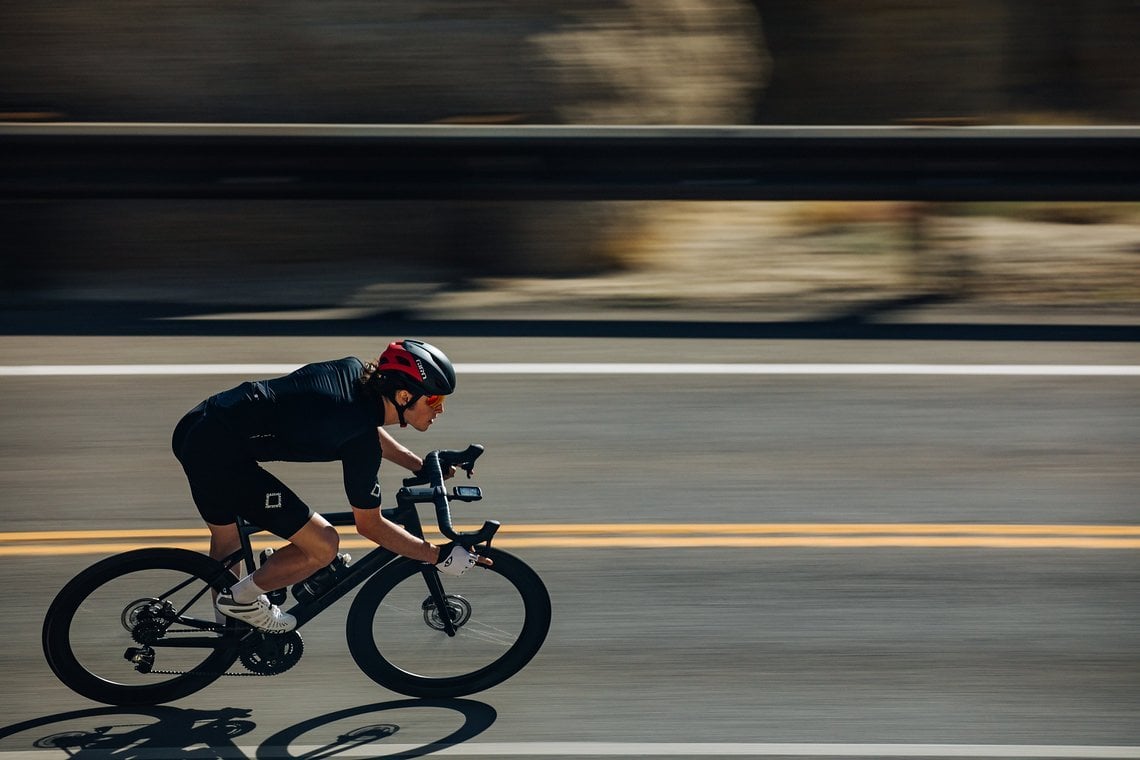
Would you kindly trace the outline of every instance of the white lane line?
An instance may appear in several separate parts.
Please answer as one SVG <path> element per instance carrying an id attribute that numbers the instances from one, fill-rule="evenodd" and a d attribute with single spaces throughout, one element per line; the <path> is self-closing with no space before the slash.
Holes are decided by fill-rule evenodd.
<path id="1" fill-rule="evenodd" d="M 1128 377 L 1140 376 L 1140 365 L 1002 364 L 902 364 L 874 363 L 755 363 L 721 364 L 635 363 L 457 363 L 456 369 L 459 374 L 598 375 L 689 375 L 696 377 L 714 375 L 915 375 L 938 376 Z M 237 375 L 254 378 L 271 377 L 289 373 L 301 365 L 287 364 L 101 364 L 97 365 L 0 365 L 0 377 L 111 376 Z"/>
<path id="2" fill-rule="evenodd" d="M 443 746 L 431 755 L 454 756 L 524 757 L 561 756 L 631 757 L 643 756 L 667 757 L 759 757 L 782 756 L 813 757 L 913 757 L 1088 758 L 1140 758 L 1140 747 L 1114 746 L 989 745 L 903 744 L 756 743 L 636 743 L 614 742 L 551 742 L 473 743 Z M 385 752 L 379 757 L 400 755 L 395 748 L 381 743 L 360 754 L 376 758 L 376 749 Z M 405 755 L 415 750 L 414 744 L 400 748 Z M 309 751 L 320 751 L 321 747 L 314 747 Z"/>
<path id="3" fill-rule="evenodd" d="M 461 744 L 395 744 L 379 741 L 362 745 L 305 745 L 246 747 L 218 747 L 211 750 L 211 756 L 227 759 L 317 757 L 332 754 L 338 757 L 367 757 L 372 758 L 429 756 L 434 757 L 646 757 L 763 757 L 782 756 L 832 758 L 837 757 L 986 758 L 1066 758 L 1128 760 L 1140 759 L 1140 746 L 960 744 L 738 743 L 532 742 L 472 742 Z M 70 757 L 66 750 L 0 751 L 2 760 L 41 760 Z M 162 758 L 175 756 L 181 749 L 143 746 L 136 747 L 131 756 L 139 758 Z"/>
<path id="4" fill-rule="evenodd" d="M 121 364 L 117 365 L 16 365 L 0 366 L 0 377 L 101 376 L 137 376 L 156 375 L 167 376 L 190 375 L 240 375 L 260 378 L 286 374 L 302 366 L 295 364 Z"/>
<path id="5" fill-rule="evenodd" d="M 1131 759 L 1140 758 L 1140 747 L 1128 746 L 893 744 L 795 743 L 660 743 L 602 742 L 472 742 L 458 745 L 428 745 L 431 751 L 430 757 L 549 757 L 572 756 L 608 757 L 760 757 L 783 756 L 831 758 L 844 757 L 982 758 L 1064 758 Z M 426 747 L 413 745 L 391 745 L 380 742 L 365 746 L 336 748 L 336 755 L 378 758 L 418 755 Z M 312 757 L 328 751 L 328 747 L 289 747 L 289 757 Z M 249 756 L 265 757 L 263 747 L 258 754 Z"/>
<path id="6" fill-rule="evenodd" d="M 457 365 L 456 370 L 478 374 L 611 374 L 706 375 L 1020 375 L 1033 376 L 1140 376 L 1140 365 L 1041 365 L 1013 364 L 925 364 L 863 363 L 750 363 L 728 364 L 630 363 L 533 363 Z"/>

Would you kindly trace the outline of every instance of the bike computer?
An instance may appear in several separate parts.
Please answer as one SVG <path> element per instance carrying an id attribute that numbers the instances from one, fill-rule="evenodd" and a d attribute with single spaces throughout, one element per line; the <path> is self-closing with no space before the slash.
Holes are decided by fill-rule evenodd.
<path id="1" fill-rule="evenodd" d="M 481 499 L 481 488 L 477 486 L 455 486 L 453 489 L 453 496 L 458 499 L 471 501 Z"/>

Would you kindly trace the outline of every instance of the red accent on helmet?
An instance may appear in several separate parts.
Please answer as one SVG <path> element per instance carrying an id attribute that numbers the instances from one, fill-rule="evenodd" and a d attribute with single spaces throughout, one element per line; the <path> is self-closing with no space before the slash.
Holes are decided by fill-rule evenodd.
<path id="1" fill-rule="evenodd" d="M 417 367 L 416 360 L 413 354 L 403 347 L 403 341 L 391 343 L 380 356 L 378 362 L 378 370 L 382 372 L 389 372 L 396 371 L 401 372 L 411 377 L 418 383 L 422 383 L 426 378 L 426 373 Z"/>
<path id="2" fill-rule="evenodd" d="M 420 393 L 429 394 L 448 395 L 455 390 L 455 374 L 453 366 L 443 352 L 431 345 L 417 340 L 408 339 L 390 343 L 377 361 L 377 370 L 382 373 L 398 372 L 411 379 Z"/>

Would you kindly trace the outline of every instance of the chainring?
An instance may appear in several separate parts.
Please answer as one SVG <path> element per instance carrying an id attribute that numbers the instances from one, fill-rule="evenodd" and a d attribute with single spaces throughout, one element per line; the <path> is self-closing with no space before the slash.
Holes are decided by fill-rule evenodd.
<path id="1" fill-rule="evenodd" d="M 282 673 L 293 667 L 301 658 L 304 648 L 303 642 L 296 630 L 283 634 L 272 634 L 260 633 L 250 636 L 243 641 L 239 657 L 240 661 L 251 673 L 259 675 L 274 675 Z"/>

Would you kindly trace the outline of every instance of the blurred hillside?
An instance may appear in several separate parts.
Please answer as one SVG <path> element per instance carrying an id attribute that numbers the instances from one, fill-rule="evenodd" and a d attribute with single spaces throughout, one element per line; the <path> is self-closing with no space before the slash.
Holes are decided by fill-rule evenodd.
<path id="1" fill-rule="evenodd" d="M 4 3 L 0 12 L 0 75 L 9 109 L 54 112 L 69 120 L 98 121 L 417 123 L 454 119 L 556 123 L 736 123 L 750 118 L 754 100 L 765 81 L 766 64 L 759 19 L 748 3 L 735 0 L 588 0 L 568 4 L 540 0 L 424 0 L 411 4 L 333 0 L 317 3 L 281 0 L 232 3 L 204 0 L 172 4 L 158 0 L 125 0 L 115 3 L 64 0 L 50 3 Z"/>
<path id="2" fill-rule="evenodd" d="M 1133 0 L 907 0 L 576 0 L 424 0 L 410 5 L 357 0 L 194 2 L 56 0 L 0 3 L 0 110 L 91 121 L 425 122 L 444 120 L 495 120 L 539 123 L 691 124 L 696 123 L 889 123 L 933 119 L 997 122 L 1036 120 L 1135 122 L 1140 110 L 1140 80 L 1135 45 L 1140 8 Z"/>
<path id="3" fill-rule="evenodd" d="M 1135 40 L 1140 29 L 1140 5 L 1129 0 L 977 0 L 892 2 L 883 0 L 756 0 L 773 64 L 771 77 L 755 116 L 756 122 L 836 124 L 921 122 L 1031 124 L 1136 123 L 1140 114 L 1140 66 L 1135 51 Z"/>
<path id="4" fill-rule="evenodd" d="M 320 3 L 124 0 L 114 3 L 60 0 L 50 3 L 0 2 L 0 117 L 87 121 L 684 124 L 723 123 L 1128 123 L 1140 113 L 1140 78 L 1133 50 L 1140 6 L 1127 0 L 959 2 L 860 0 L 586 0 L 567 4 L 538 0 L 427 0 L 410 5 L 341 0 Z M 89 279 L 188 281 L 228 274 L 349 266 L 372 276 L 425 267 L 444 281 L 648 270 L 686 250 L 694 259 L 688 277 L 723 267 L 708 257 L 733 245 L 802 257 L 803 246 L 783 247 L 756 225 L 741 233 L 742 211 L 733 205 L 702 204 L 698 213 L 669 204 L 551 203 L 257 203 L 109 201 L 0 207 L 6 239 L 1 275 L 7 288 L 38 289 Z M 1110 239 L 1135 241 L 1132 215 L 1112 215 Z M 808 256 L 768 270 L 770 278 L 791 268 L 831 266 Z M 909 217 L 889 237 L 917 245 Z M 804 235 L 827 234 L 807 222 L 798 228 Z M 942 245 L 927 235 L 920 245 Z"/>

